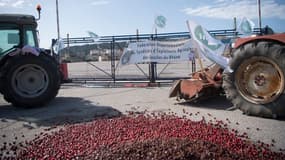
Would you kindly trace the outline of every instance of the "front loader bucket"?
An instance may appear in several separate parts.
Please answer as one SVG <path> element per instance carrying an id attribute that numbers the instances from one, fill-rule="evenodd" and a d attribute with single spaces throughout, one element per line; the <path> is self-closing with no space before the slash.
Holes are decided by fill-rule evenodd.
<path id="1" fill-rule="evenodd" d="M 180 84 L 182 80 L 176 80 L 173 84 L 171 90 L 170 88 L 169 98 L 170 98 L 178 96 L 179 92 L 180 94 Z"/>
<path id="2" fill-rule="evenodd" d="M 220 93 L 220 87 L 217 88 L 216 85 L 212 84 L 213 83 L 204 82 L 203 80 L 197 79 L 185 79 L 187 80 L 182 80 L 180 84 L 180 93 L 179 98 L 182 98 L 188 101 L 193 101 L 201 99 L 205 99 L 216 95 L 219 93 Z"/>
<path id="3" fill-rule="evenodd" d="M 206 71 L 202 72 L 197 72 L 193 73 L 192 78 L 188 79 L 184 79 L 175 81 L 170 91 L 169 96 L 170 97 L 177 97 L 177 99 L 184 99 L 187 101 L 194 101 L 202 99 L 205 99 L 214 96 L 218 94 L 222 91 L 221 84 L 222 83 L 221 76 L 222 71 L 219 66 L 215 66 L 211 68 L 207 68 Z"/>

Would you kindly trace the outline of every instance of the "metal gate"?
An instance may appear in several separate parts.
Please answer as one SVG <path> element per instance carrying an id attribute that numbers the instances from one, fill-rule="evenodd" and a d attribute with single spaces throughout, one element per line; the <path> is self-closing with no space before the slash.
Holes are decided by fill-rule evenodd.
<path id="1" fill-rule="evenodd" d="M 153 63 L 137 64 L 120 67 L 118 64 L 124 48 L 128 46 L 128 42 L 132 42 L 144 40 L 169 40 L 190 39 L 189 32 L 178 32 L 176 33 L 148 34 L 127 35 L 111 36 L 102 36 L 98 41 L 91 37 L 69 38 L 68 34 L 63 40 L 67 47 L 61 51 L 61 56 L 62 60 L 68 63 L 69 77 L 72 81 L 97 82 L 111 82 L 115 83 L 124 82 L 137 82 L 160 83 L 174 82 L 173 80 L 185 78 L 189 78 L 194 71 L 199 70 L 198 64 L 196 66 L 195 60 L 191 61 L 186 61 L 179 63 L 173 63 L 163 64 Z M 209 31 L 212 35 L 221 37 L 234 38 L 237 36 L 237 32 L 233 29 L 229 29 L 227 30 L 221 30 Z M 255 33 L 260 33 L 260 29 L 255 29 Z M 211 62 L 205 60 L 206 65 L 210 65 Z M 73 57 L 73 59 L 66 59 L 66 57 Z M 72 48 L 78 48 L 76 50 Z"/>

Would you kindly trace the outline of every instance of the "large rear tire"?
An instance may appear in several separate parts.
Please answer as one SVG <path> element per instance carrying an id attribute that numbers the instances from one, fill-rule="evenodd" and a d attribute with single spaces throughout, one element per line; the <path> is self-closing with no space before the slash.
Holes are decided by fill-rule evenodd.
<path id="1" fill-rule="evenodd" d="M 57 94 L 60 87 L 60 73 L 57 62 L 50 56 L 43 53 L 38 56 L 30 55 L 17 55 L 8 59 L 1 71 L 4 76 L 2 80 L 4 85 L 2 90 L 5 100 L 11 103 L 15 106 L 24 107 L 34 107 L 41 106 L 47 103 L 54 98 Z"/>
<path id="2" fill-rule="evenodd" d="M 238 108 L 246 114 L 255 116 L 272 118 L 283 117 L 285 116 L 285 92 L 284 88 L 285 82 L 285 49 L 284 45 L 274 42 L 253 42 L 240 47 L 234 51 L 233 56 L 229 63 L 230 67 L 235 71 L 232 73 L 224 73 L 223 80 L 223 85 L 227 98 Z"/>

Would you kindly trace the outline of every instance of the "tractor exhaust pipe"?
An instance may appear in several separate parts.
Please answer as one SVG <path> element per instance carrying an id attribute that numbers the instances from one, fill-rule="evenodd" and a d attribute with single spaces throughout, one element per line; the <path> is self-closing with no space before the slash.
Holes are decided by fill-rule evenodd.
<path id="1" fill-rule="evenodd" d="M 41 16 L 41 6 L 38 4 L 36 8 L 38 13 L 38 19 L 37 17 L 36 21 L 40 20 Z"/>

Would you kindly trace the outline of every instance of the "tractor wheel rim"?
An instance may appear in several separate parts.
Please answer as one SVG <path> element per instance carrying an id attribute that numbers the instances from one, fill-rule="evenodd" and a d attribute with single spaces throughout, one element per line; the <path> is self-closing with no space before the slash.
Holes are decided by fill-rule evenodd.
<path id="1" fill-rule="evenodd" d="M 28 64 L 20 67 L 16 70 L 12 76 L 12 87 L 15 92 L 22 97 L 29 98 L 33 98 L 39 96 L 44 92 L 45 92 L 48 87 L 49 81 L 48 75 L 46 71 L 40 66 L 33 64 Z"/>
<path id="2" fill-rule="evenodd" d="M 272 60 L 268 58 L 259 56 L 259 57 L 255 56 L 255 57 L 250 58 L 241 63 L 236 72 L 235 76 L 236 82 L 235 84 L 238 90 L 242 97 L 251 102 L 255 104 L 266 104 L 272 102 L 278 98 L 282 94 L 284 90 L 284 75 L 280 67 Z"/>

